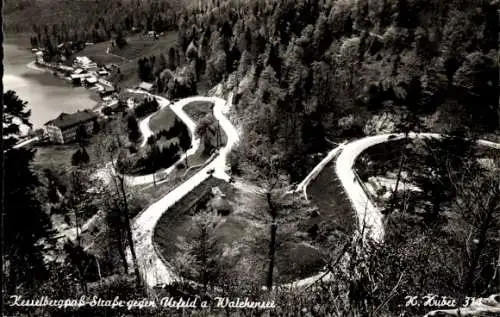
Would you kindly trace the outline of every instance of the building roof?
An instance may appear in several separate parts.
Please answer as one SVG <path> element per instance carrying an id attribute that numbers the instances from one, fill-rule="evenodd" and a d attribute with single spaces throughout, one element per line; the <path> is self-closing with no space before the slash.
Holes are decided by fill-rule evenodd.
<path id="1" fill-rule="evenodd" d="M 113 84 L 111 82 L 101 78 L 100 77 L 98 81 L 100 81 L 98 82 L 106 86 L 114 88 Z"/>
<path id="2" fill-rule="evenodd" d="M 78 56 L 74 59 L 76 59 L 76 62 L 86 64 L 92 63 L 92 61 L 86 56 Z"/>
<path id="3" fill-rule="evenodd" d="M 118 65 L 110 63 L 111 64 L 105 64 L 104 67 L 105 69 L 110 70 L 114 68 L 117 68 L 118 66 Z"/>
<path id="4" fill-rule="evenodd" d="M 64 65 L 59 65 L 59 68 L 62 70 L 68 71 L 72 71 L 74 70 L 73 67 L 68 66 Z"/>
<path id="5" fill-rule="evenodd" d="M 84 79 L 88 77 L 88 74 L 72 74 L 69 76 L 73 79 Z"/>
<path id="6" fill-rule="evenodd" d="M 152 89 L 153 85 L 152 83 L 142 82 L 141 82 L 138 87 L 141 89 L 147 90 L 148 91 Z"/>
<path id="7" fill-rule="evenodd" d="M 86 80 L 88 83 L 97 83 L 97 78 L 94 76 L 89 76 L 91 77 L 87 77 Z"/>
<path id="8" fill-rule="evenodd" d="M 90 110 L 82 110 L 84 111 L 79 111 L 72 114 L 62 113 L 55 119 L 49 121 L 44 124 L 46 125 L 54 125 L 62 129 L 71 127 L 97 118 L 97 114 Z"/>
<path id="9" fill-rule="evenodd" d="M 107 86 L 105 85 L 101 85 L 102 88 L 103 86 L 102 91 L 103 92 L 114 92 L 116 91 L 114 87 Z"/>

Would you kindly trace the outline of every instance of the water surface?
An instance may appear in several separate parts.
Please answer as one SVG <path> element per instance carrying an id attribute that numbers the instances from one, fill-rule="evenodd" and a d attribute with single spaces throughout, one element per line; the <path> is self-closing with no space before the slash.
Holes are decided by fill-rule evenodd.
<path id="1" fill-rule="evenodd" d="M 34 60 L 34 56 L 28 48 L 23 47 L 19 40 L 15 41 L 7 39 L 4 43 L 4 75 L 3 79 L 4 91 L 10 90 L 14 90 L 21 99 L 28 102 L 28 106 L 31 110 L 31 118 L 34 128 L 39 128 L 46 122 L 56 117 L 62 112 L 70 113 L 82 109 L 87 109 L 92 108 L 96 105 L 95 96 L 93 100 L 91 92 L 82 87 L 72 87 L 70 83 L 62 79 L 56 77 L 50 73 L 34 69 L 26 66 Z"/>

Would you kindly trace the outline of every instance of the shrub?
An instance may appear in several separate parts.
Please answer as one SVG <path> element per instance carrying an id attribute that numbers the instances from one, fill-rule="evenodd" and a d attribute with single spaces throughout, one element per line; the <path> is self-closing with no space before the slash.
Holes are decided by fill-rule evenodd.
<path id="1" fill-rule="evenodd" d="M 112 107 L 106 106 L 104 107 L 103 107 L 101 111 L 104 115 L 108 116 L 112 115 L 113 112 L 111 108 Z"/>
<path id="2" fill-rule="evenodd" d="M 240 162 L 241 158 L 234 150 L 230 152 L 227 157 L 227 161 L 230 167 L 230 170 L 231 174 L 239 176 L 243 173 L 242 172 Z"/>
<path id="3" fill-rule="evenodd" d="M 72 155 L 71 160 L 71 164 L 74 166 L 87 164 L 90 160 L 89 156 L 85 149 L 79 149 Z"/>
<path id="4" fill-rule="evenodd" d="M 150 114 L 155 112 L 159 109 L 159 105 L 156 99 L 152 98 L 153 99 L 148 99 L 144 100 L 144 102 L 136 107 L 134 111 L 136 116 L 140 118 L 144 117 Z"/>

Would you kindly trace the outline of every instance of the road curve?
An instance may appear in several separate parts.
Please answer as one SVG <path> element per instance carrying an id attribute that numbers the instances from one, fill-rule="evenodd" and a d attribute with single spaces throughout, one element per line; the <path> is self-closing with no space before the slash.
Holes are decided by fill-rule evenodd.
<path id="1" fill-rule="evenodd" d="M 213 170 L 213 176 L 226 180 L 230 178 L 226 171 L 226 156 L 239 139 L 236 129 L 224 115 L 230 105 L 225 100 L 214 97 L 192 97 L 181 100 L 183 101 L 187 99 L 186 104 L 193 101 L 209 101 L 214 102 L 213 112 L 221 127 L 227 135 L 227 140 L 226 144 L 219 152 L 218 156 L 206 166 L 187 180 L 156 202 L 151 205 L 133 220 L 132 230 L 136 253 L 140 268 L 146 285 L 150 287 L 160 284 L 168 284 L 175 280 L 175 276 L 171 270 L 164 264 L 154 249 L 153 240 L 153 234 L 155 225 L 160 218 L 168 209 L 202 182 L 209 177 L 209 171 Z M 231 94 L 227 100 L 232 100 Z"/>
<path id="2" fill-rule="evenodd" d="M 354 164 L 357 157 L 368 148 L 374 145 L 390 141 L 402 139 L 406 136 L 402 133 L 394 134 L 381 134 L 362 138 L 351 142 L 346 145 L 337 159 L 336 164 L 336 172 L 346 192 L 357 215 L 360 228 L 365 223 L 365 233 L 371 236 L 374 240 L 379 241 L 383 240 L 384 234 L 384 230 L 382 221 L 383 215 L 370 199 L 357 179 L 357 176 L 354 171 Z M 410 133 L 408 138 L 440 138 L 444 135 L 433 133 Z M 478 140 L 478 144 L 489 147 L 500 149 L 500 144 L 484 140 Z"/>
<path id="3" fill-rule="evenodd" d="M 35 137 L 28 139 L 14 145 L 13 148 L 15 149 L 20 148 L 32 143 L 39 141 L 41 139 L 38 137 Z"/>
<path id="4" fill-rule="evenodd" d="M 138 259 L 146 285 L 151 286 L 172 283 L 176 278 L 171 269 L 167 267 L 156 253 L 152 240 L 154 228 L 161 215 L 188 193 L 202 182 L 209 177 L 207 171 L 214 170 L 214 176 L 228 181 L 229 177 L 225 171 L 227 154 L 239 139 L 237 131 L 224 114 L 228 109 L 227 104 L 223 99 L 212 97 L 191 97 L 182 100 L 171 106 L 172 109 L 181 120 L 185 122 L 194 137 L 195 124 L 183 110 L 185 105 L 194 101 L 207 101 L 214 102 L 214 115 L 228 137 L 227 145 L 219 151 L 219 155 L 209 164 L 178 187 L 150 206 L 134 220 L 132 231 Z M 328 156 L 327 162 L 331 160 L 338 150 L 342 150 L 336 161 L 336 172 L 356 212 L 360 226 L 363 222 L 367 229 L 366 233 L 376 240 L 383 240 L 384 231 L 381 213 L 369 198 L 357 180 L 354 170 L 354 164 L 357 157 L 366 149 L 377 144 L 404 138 L 404 134 L 384 134 L 366 137 L 340 146 Z M 330 280 L 329 274 L 321 273 L 312 277 L 297 281 L 285 286 L 300 287 L 310 285 L 319 279 Z M 308 184 L 322 169 L 326 165 L 322 161 L 300 184 L 296 190 L 304 191 Z M 440 138 L 442 135 L 431 133 L 410 133 L 409 138 Z M 141 122 L 141 130 L 146 139 L 151 133 L 149 127 L 150 116 Z M 477 142 L 483 145 L 500 149 L 500 144 L 481 140 Z M 164 97 L 155 96 L 162 106 L 169 102 Z M 133 184 L 153 182 L 144 177 L 142 180 L 132 181 Z M 193 137 L 193 149 L 198 147 L 200 142 Z"/>
<path id="5" fill-rule="evenodd" d="M 360 227 L 364 223 L 368 231 L 364 232 L 374 239 L 379 241 L 383 240 L 384 233 L 383 222 L 382 223 L 383 216 L 380 211 L 373 203 L 358 181 L 354 169 L 354 164 L 357 157 L 368 148 L 374 145 L 404 138 L 404 133 L 398 134 L 382 134 L 363 138 L 349 143 L 345 145 L 341 153 L 337 158 L 336 165 L 336 172 L 346 192 L 357 215 Z M 431 311 L 424 317 L 439 316 L 443 316 L 444 312 L 448 316 L 482 316 L 485 312 L 494 313 L 500 313 L 500 294 L 496 294 L 486 298 L 482 298 L 467 308 L 440 310 Z M 432 133 L 410 133 L 409 138 L 442 138 L 443 135 Z M 500 144 L 484 140 L 477 140 L 478 144 L 500 150 Z"/>
<path id="6" fill-rule="evenodd" d="M 160 100 L 158 100 L 160 109 L 149 115 L 144 119 L 139 122 L 139 128 L 143 139 L 140 146 L 141 147 L 147 146 L 146 145 L 149 137 L 153 135 L 154 135 L 154 133 L 150 128 L 150 122 L 152 117 L 157 114 L 164 108 L 170 105 L 169 101 L 165 99 L 165 100 L 160 102 Z"/>
<path id="7" fill-rule="evenodd" d="M 215 104 L 215 100 L 210 97 L 189 97 L 172 104 L 167 99 L 160 96 L 155 96 L 139 90 L 129 90 L 129 92 L 146 94 L 156 98 L 160 106 L 160 110 L 170 105 L 171 110 L 175 113 L 178 118 L 182 120 L 189 130 L 191 137 L 191 146 L 186 153 L 189 156 L 193 155 L 198 149 L 200 145 L 200 140 L 196 136 L 195 129 L 196 131 L 196 124 L 187 114 L 183 109 L 185 106 L 194 101 L 209 101 Z M 184 161 L 184 156 L 168 168 L 158 173 L 138 176 L 131 176 L 129 175 L 125 176 L 126 182 L 131 186 L 150 184 L 154 182 L 154 177 L 157 181 L 163 178 L 157 174 L 166 176 L 170 174 L 177 165 Z M 155 113 L 142 120 L 139 125 L 140 130 L 143 136 L 143 140 L 140 147 L 146 146 L 147 140 L 150 136 L 154 134 L 149 125 L 151 118 L 159 112 L 155 112 Z"/>
<path id="8" fill-rule="evenodd" d="M 310 182 L 316 178 L 330 161 L 341 151 L 343 147 L 348 141 L 345 141 L 330 151 L 313 169 L 297 186 L 294 191 L 297 192 L 303 192 L 304 197 L 308 200 L 307 191 L 307 187 L 310 183 Z"/>

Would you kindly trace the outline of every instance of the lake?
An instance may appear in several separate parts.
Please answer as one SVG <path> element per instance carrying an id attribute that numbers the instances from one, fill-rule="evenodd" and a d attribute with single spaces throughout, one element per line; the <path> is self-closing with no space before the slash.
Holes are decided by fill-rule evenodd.
<path id="1" fill-rule="evenodd" d="M 68 82 L 62 79 L 56 77 L 50 73 L 30 68 L 27 65 L 34 60 L 34 56 L 28 48 L 29 40 L 24 48 L 22 44 L 19 44 L 20 40 L 6 39 L 4 43 L 4 75 L 3 79 L 4 91 L 10 90 L 14 90 L 21 99 L 28 102 L 28 105 L 31 110 L 31 121 L 35 129 L 41 127 L 46 122 L 56 117 L 62 112 L 71 113 L 81 109 L 92 109 L 96 104 L 96 99 L 92 97 L 92 92 L 89 91 L 82 87 L 74 87 Z"/>

